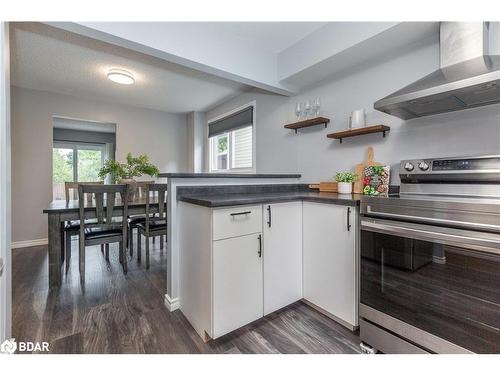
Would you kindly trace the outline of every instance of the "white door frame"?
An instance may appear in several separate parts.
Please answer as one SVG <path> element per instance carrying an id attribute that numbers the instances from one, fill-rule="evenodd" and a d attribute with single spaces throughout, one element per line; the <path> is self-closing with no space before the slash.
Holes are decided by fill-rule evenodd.
<path id="1" fill-rule="evenodd" d="M 3 259 L 4 265 L 2 273 L 0 275 L 0 343 L 11 336 L 11 247 L 11 155 L 10 110 L 10 80 L 9 59 L 10 55 L 9 48 L 9 26 L 8 22 L 0 22 L 0 255 Z"/>

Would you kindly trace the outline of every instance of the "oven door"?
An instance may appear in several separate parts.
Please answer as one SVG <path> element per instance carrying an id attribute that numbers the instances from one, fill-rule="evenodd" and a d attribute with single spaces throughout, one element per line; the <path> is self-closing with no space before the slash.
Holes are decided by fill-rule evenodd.
<path id="1" fill-rule="evenodd" d="M 361 263 L 360 314 L 362 318 L 432 352 L 457 353 L 461 352 L 500 353 L 500 234 L 458 229 L 406 222 L 363 217 L 361 221 Z"/>

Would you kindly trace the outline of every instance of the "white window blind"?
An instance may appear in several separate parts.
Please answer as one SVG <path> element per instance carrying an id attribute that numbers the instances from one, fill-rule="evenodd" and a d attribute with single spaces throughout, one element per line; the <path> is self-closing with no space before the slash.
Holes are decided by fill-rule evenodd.
<path id="1" fill-rule="evenodd" d="M 244 128 L 232 131 L 232 168 L 252 168 L 252 155 L 253 147 L 252 142 L 253 132 L 252 125 Z"/>

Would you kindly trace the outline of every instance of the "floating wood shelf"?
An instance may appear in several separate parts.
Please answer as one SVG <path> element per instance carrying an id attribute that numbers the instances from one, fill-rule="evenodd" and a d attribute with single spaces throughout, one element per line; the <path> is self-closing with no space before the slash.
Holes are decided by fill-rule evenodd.
<path id="1" fill-rule="evenodd" d="M 383 125 L 375 125 L 361 128 L 357 128 L 349 130 L 331 133 L 326 136 L 333 139 L 339 139 L 340 143 L 342 143 L 342 139 L 345 138 L 362 135 L 374 133 L 382 133 L 384 138 L 386 136 L 386 132 L 390 131 L 390 127 Z"/>
<path id="2" fill-rule="evenodd" d="M 317 117 L 315 118 L 309 119 L 293 123 L 288 124 L 284 126 L 286 128 L 295 130 L 296 134 L 298 129 L 324 124 L 324 125 L 326 129 L 327 125 L 330 121 L 330 119 L 323 117 Z"/>

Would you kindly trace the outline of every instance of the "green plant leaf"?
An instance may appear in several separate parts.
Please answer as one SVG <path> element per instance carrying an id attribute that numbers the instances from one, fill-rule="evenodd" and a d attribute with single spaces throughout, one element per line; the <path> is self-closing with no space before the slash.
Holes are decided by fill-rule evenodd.
<path id="1" fill-rule="evenodd" d="M 343 182 L 352 183 L 356 181 L 358 177 L 355 173 L 349 172 L 338 172 L 335 176 L 336 183 L 337 182 Z"/>
<path id="2" fill-rule="evenodd" d="M 149 157 L 146 155 L 140 155 L 135 157 L 129 152 L 126 157 L 126 163 L 119 163 L 118 161 L 110 159 L 105 161 L 104 165 L 99 171 L 99 175 L 102 179 L 109 174 L 113 182 L 115 182 L 125 177 L 133 178 L 134 177 L 139 177 L 143 175 L 148 175 L 152 177 L 157 177 L 159 173 L 159 169 L 154 165 L 149 162 Z"/>

